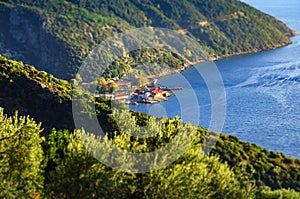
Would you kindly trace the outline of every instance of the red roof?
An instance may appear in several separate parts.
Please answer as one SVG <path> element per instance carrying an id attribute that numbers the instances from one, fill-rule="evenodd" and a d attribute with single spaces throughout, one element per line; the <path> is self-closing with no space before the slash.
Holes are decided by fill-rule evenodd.
<path id="1" fill-rule="evenodd" d="M 151 91 L 156 94 L 164 92 L 163 91 L 163 90 L 156 88 Z"/>

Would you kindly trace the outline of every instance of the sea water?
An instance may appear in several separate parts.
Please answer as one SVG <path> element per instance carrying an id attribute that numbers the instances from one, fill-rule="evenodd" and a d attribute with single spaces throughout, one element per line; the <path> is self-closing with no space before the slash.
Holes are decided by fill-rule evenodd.
<path id="1" fill-rule="evenodd" d="M 292 38 L 293 44 L 279 49 L 247 55 L 237 56 L 220 60 L 214 62 L 219 70 L 222 77 L 226 93 L 226 109 L 225 122 L 222 131 L 223 133 L 236 135 L 242 140 L 262 146 L 270 150 L 283 152 L 283 153 L 300 159 L 300 35 Z M 190 122 L 208 128 L 211 120 L 212 107 L 211 102 L 211 96 L 205 82 L 201 76 L 197 71 L 197 67 L 202 67 L 200 64 L 181 73 L 190 84 L 197 97 L 198 104 L 189 104 L 190 96 L 186 95 L 187 91 L 174 91 L 175 93 L 168 101 L 157 104 L 140 104 L 136 106 L 130 106 L 131 110 L 143 112 L 160 117 L 173 117 L 177 115 L 181 116 L 183 108 L 192 111 L 197 109 L 200 113 L 200 118 L 196 120 L 192 117 L 184 118 L 184 122 Z M 246 0 L 245 2 L 281 20 L 291 28 L 300 33 L 300 1 L 296 0 L 285 1 L 283 0 Z M 159 80 L 160 83 L 167 86 L 182 86 L 179 81 L 174 81 L 177 75 L 170 75 Z"/>

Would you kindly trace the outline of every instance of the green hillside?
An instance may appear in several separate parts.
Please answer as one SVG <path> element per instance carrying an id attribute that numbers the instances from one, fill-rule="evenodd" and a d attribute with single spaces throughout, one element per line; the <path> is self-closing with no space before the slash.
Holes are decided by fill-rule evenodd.
<path id="1" fill-rule="evenodd" d="M 290 38 L 296 33 L 281 22 L 237 0 L 67 0 L 63 1 L 59 0 L 0 0 L 0 186 L 0 198 L 183 198 L 259 198 L 300 198 L 300 159 L 294 159 L 279 152 L 273 152 L 256 145 L 241 141 L 236 137 L 223 134 L 217 135 L 216 145 L 207 157 L 202 158 L 202 143 L 208 131 L 201 127 L 183 123 L 179 118 L 156 118 L 142 113 L 132 112 L 112 112 L 111 102 L 78 89 L 73 90 L 72 84 L 78 84 L 73 78 L 82 62 L 89 52 L 102 41 L 117 33 L 137 27 L 159 27 L 168 28 L 189 36 L 199 42 L 214 59 L 275 48 L 291 44 Z M 101 156 L 114 161 L 119 167 L 134 168 L 138 165 L 147 165 L 150 158 L 147 153 L 153 151 L 158 151 L 176 138 L 182 132 L 194 134 L 194 139 L 185 152 L 175 162 L 155 171 L 143 173 L 127 172 L 109 167 L 95 159 L 91 151 L 103 150 L 101 143 L 107 144 L 111 142 L 127 152 L 145 153 L 143 162 L 129 156 L 115 157 L 105 151 Z M 184 58 L 161 49 L 142 49 L 117 59 L 104 74 L 106 78 L 120 76 L 126 71 L 141 64 L 152 63 L 166 64 L 178 69 L 186 67 L 188 63 Z M 91 106 L 95 106 L 97 118 L 106 136 L 101 141 L 90 133 L 100 133 L 87 129 L 75 129 L 72 108 L 75 93 L 85 98 L 74 105 L 84 107 L 84 114 L 91 116 Z M 146 126 L 155 130 L 156 134 L 149 138 L 131 136 L 138 128 Z M 157 162 L 165 162 L 168 155 L 156 158 Z M 183 142 L 188 138 L 183 135 L 179 141 Z M 175 153 L 179 147 L 175 146 L 170 150 Z M 114 114 L 120 114 L 119 121 L 114 118 Z M 119 126 L 124 123 L 125 128 Z"/>
<path id="2" fill-rule="evenodd" d="M 67 81 L 55 78 L 50 74 L 36 70 L 33 66 L 25 65 L 21 62 L 10 60 L 0 55 L 0 103 L 2 107 L 4 107 L 7 114 L 12 115 L 17 111 L 22 115 L 29 115 L 35 118 L 39 122 L 43 122 L 43 128 L 45 128 L 45 132 L 49 132 L 54 127 L 61 129 L 68 128 L 72 128 L 72 120 L 71 122 L 72 115 L 70 111 L 71 109 L 71 86 Z"/>
<path id="3" fill-rule="evenodd" d="M 289 37 L 296 34 L 283 23 L 237 0 L 156 0 L 152 1 L 144 0 L 125 0 L 121 1 L 111 0 L 78 0 L 60 1 L 56 0 L 42 1 L 17 0 L 0 1 L 0 53 L 36 66 L 61 78 L 68 79 L 72 78 L 84 58 L 97 44 L 116 33 L 136 27 L 152 26 L 172 29 L 193 38 L 205 47 L 206 51 L 214 58 L 218 58 L 233 55 L 271 49 L 289 44 Z M 131 53 L 132 59 L 119 60 L 115 64 L 115 71 L 107 76 L 119 76 L 125 68 L 134 67 L 139 64 L 137 57 L 139 53 Z M 182 60 L 174 57 L 168 57 L 166 62 L 177 68 L 182 65 Z M 148 62 L 163 54 L 151 51 L 142 61 Z"/>
<path id="4" fill-rule="evenodd" d="M 144 126 L 150 123 L 152 127 L 163 126 L 158 134 L 150 139 L 130 138 L 130 133 L 120 129 L 113 118 L 109 102 L 97 97 L 95 104 L 97 116 L 110 140 L 120 147 L 130 151 L 146 152 L 160 148 L 174 138 L 179 130 L 187 128 L 195 133 L 195 138 L 189 150 L 173 164 L 166 168 L 155 172 L 140 174 L 134 174 L 111 169 L 95 160 L 83 147 L 78 136 L 86 132 L 74 130 L 72 111 L 71 85 L 67 81 L 56 78 L 46 72 L 38 71 L 34 67 L 0 56 L 0 104 L 8 116 L 4 116 L 0 109 L 0 147 L 5 151 L 9 151 L 10 156 L 0 153 L 0 163 L 4 165 L 14 164 L 14 173 L 5 170 L 6 166 L 0 168 L 1 177 L 9 176 L 10 181 L 0 184 L 1 194 L 24 194 L 23 185 L 15 182 L 21 181 L 28 182 L 26 177 L 20 179 L 15 176 L 20 170 L 21 162 L 13 164 L 14 153 L 22 155 L 18 147 L 6 148 L 7 147 L 18 146 L 11 143 L 19 143 L 23 148 L 31 137 L 37 141 L 29 142 L 38 148 L 43 147 L 43 162 L 38 159 L 28 159 L 28 164 L 40 165 L 43 174 L 38 170 L 28 173 L 33 175 L 38 186 L 30 185 L 30 190 L 35 190 L 40 194 L 45 194 L 55 198 L 83 197 L 97 198 L 101 197 L 108 198 L 126 198 L 130 197 L 147 198 L 155 198 L 168 197 L 174 194 L 180 198 L 185 194 L 191 197 L 197 196 L 201 193 L 210 198 L 266 198 L 283 196 L 287 198 L 299 198 L 299 193 L 287 189 L 293 189 L 300 192 L 300 160 L 287 157 L 281 153 L 272 152 L 256 145 L 240 141 L 237 137 L 221 134 L 210 156 L 203 159 L 198 156 L 200 152 L 201 144 L 208 130 L 182 123 L 178 118 L 168 119 L 154 118 L 141 113 L 131 113 L 137 125 Z M 15 122 L 6 119 L 9 116 L 13 116 L 18 109 L 20 115 L 30 115 L 38 122 L 42 122 L 41 127 L 34 125 L 31 120 L 27 123 Z M 93 137 L 86 135 L 91 147 L 96 147 Z M 8 189 L 10 183 L 15 183 L 19 193 Z M 35 134 L 41 132 L 45 137 L 44 141 L 39 140 Z M 26 141 L 16 142 L 18 136 Z M 207 180 L 202 181 L 200 175 L 205 175 Z M 198 176 L 191 182 L 190 175 Z M 61 131 L 51 130 L 52 128 L 69 130 Z M 126 160 L 117 160 L 122 164 L 126 164 Z M 88 101 L 94 98 L 85 94 Z M 31 131 L 33 136 L 25 137 Z M 20 121 L 28 121 L 25 119 L 20 117 Z M 8 133 L 12 133 L 12 136 L 7 138 Z M 41 151 L 36 154 L 42 156 Z M 30 149 L 23 152 L 29 153 Z M 207 188 L 198 189 L 202 186 Z M 13 121 L 17 121 L 16 117 Z"/>

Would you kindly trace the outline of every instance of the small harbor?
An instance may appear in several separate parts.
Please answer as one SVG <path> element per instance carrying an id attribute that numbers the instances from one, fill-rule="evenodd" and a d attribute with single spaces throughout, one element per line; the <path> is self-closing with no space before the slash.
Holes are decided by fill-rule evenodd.
<path id="1" fill-rule="evenodd" d="M 134 85 L 131 81 L 127 80 L 108 80 L 102 79 L 98 87 L 99 89 L 97 94 L 95 94 L 95 97 L 102 97 L 106 99 L 121 101 L 127 104 L 132 105 L 137 105 L 141 103 L 152 104 L 163 102 L 169 100 L 167 99 L 173 95 L 172 91 L 184 90 L 182 87 L 167 87 L 160 85 L 156 84 L 156 81 L 150 82 L 143 85 Z"/>

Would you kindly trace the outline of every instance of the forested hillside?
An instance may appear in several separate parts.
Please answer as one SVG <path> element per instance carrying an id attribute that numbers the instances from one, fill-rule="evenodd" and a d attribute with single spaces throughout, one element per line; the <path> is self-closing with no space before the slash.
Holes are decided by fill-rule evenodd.
<path id="1" fill-rule="evenodd" d="M 34 67 L 0 56 L 0 101 L 4 111 L 0 109 L 0 165 L 0 197 L 17 198 L 23 198 L 43 196 L 50 198 L 100 198 L 160 198 L 164 197 L 217 198 L 276 198 L 280 197 L 289 198 L 298 198 L 300 194 L 290 189 L 300 191 L 299 179 L 300 173 L 300 161 L 249 143 L 243 142 L 235 137 L 222 134 L 209 157 L 200 159 L 201 145 L 208 130 L 202 128 L 183 123 L 177 118 L 168 119 L 156 118 L 140 113 L 119 113 L 130 114 L 135 118 L 135 124 L 142 126 L 149 125 L 154 128 L 163 126 L 155 136 L 150 139 L 135 138 L 128 136 L 132 133 L 120 129 L 114 120 L 110 106 L 111 102 L 98 98 L 95 102 L 96 111 L 98 119 L 106 128 L 107 140 L 113 141 L 117 146 L 130 151 L 146 152 L 158 149 L 171 141 L 178 131 L 185 129 L 195 133 L 195 137 L 189 149 L 177 161 L 165 168 L 151 173 L 139 174 L 124 172 L 109 168 L 95 159 L 91 155 L 82 144 L 82 136 L 86 137 L 84 143 L 96 150 L 98 146 L 95 141 L 96 138 L 84 131 L 74 129 L 71 106 L 72 100 L 70 84 L 45 72 L 38 71 Z M 38 122 L 42 122 L 40 127 L 34 120 L 20 116 L 29 115 Z M 127 164 L 128 160 L 118 159 L 120 165 Z M 88 96 L 89 100 L 94 100 L 92 96 Z M 14 116 L 18 109 L 18 115 Z M 131 128 L 127 131 L 135 131 Z M 129 121 L 118 121 L 125 123 Z"/>
<path id="2" fill-rule="evenodd" d="M 111 101 L 92 95 L 88 91 L 75 88 L 80 82 L 74 78 L 83 60 L 96 45 L 117 33 L 139 27 L 160 27 L 172 29 L 179 33 L 190 37 L 203 46 L 213 59 L 234 55 L 276 48 L 289 44 L 294 32 L 281 22 L 237 0 L 64 0 L 0 0 L 0 187 L 0 198 L 170 198 L 259 198 L 300 198 L 300 160 L 287 157 L 281 153 L 269 151 L 253 144 L 241 141 L 237 137 L 216 133 L 216 145 L 207 157 L 202 157 L 202 144 L 208 131 L 201 127 L 184 123 L 178 118 L 157 118 L 141 113 L 129 111 L 113 111 Z M 96 152 L 103 149 L 106 144 L 113 143 L 125 152 L 145 153 L 143 162 L 126 155 L 118 157 L 105 151 L 100 156 L 113 161 L 121 168 L 133 168 L 137 165 L 147 165 L 150 158 L 147 154 L 153 151 L 159 151 L 183 132 L 180 142 L 190 139 L 183 135 L 193 134 L 194 138 L 185 152 L 174 162 L 152 172 L 136 173 L 131 170 L 122 170 L 108 166 L 95 159 Z M 162 49 L 142 49 L 131 52 L 115 60 L 104 74 L 107 79 L 120 76 L 126 71 L 136 66 L 159 61 L 176 69 L 186 68 L 189 64 L 183 57 Z M 91 116 L 91 106 L 95 107 L 96 119 L 100 122 L 105 137 L 96 137 L 100 134 L 87 129 L 76 129 L 71 105 L 84 107 L 84 115 Z M 152 137 L 132 136 L 137 129 L 145 126 L 154 129 L 156 133 Z M 168 155 L 160 157 L 155 156 L 156 161 L 167 162 Z M 83 101 L 78 102 L 74 99 L 76 95 L 85 97 Z M 178 148 L 176 144 L 171 150 L 175 152 Z M 125 124 L 125 128 L 120 127 L 120 123 Z M 114 114 L 119 114 L 117 120 Z M 125 106 L 116 102 L 121 107 Z"/>
<path id="3" fill-rule="evenodd" d="M 48 133 L 53 127 L 64 129 L 72 127 L 72 115 L 70 111 L 71 107 L 71 86 L 67 81 L 58 79 L 47 73 L 36 70 L 33 66 L 25 65 L 23 63 L 7 59 L 6 57 L 0 56 L 0 105 L 5 108 L 6 113 L 12 115 L 17 111 L 22 115 L 29 115 L 35 118 L 39 122 L 43 122 L 43 126 Z"/>
<path id="4" fill-rule="evenodd" d="M 152 26 L 172 29 L 192 37 L 202 45 L 211 56 L 215 58 L 270 49 L 290 44 L 289 36 L 296 34 L 281 22 L 237 0 L 156 0 L 152 1 L 144 0 L 126 0 L 122 1 L 112 0 L 78 0 L 60 1 L 56 0 L 42 1 L 14 0 L 0 0 L 0 23 L 1 27 L 0 38 L 0 53 L 36 66 L 61 78 L 70 80 L 89 51 L 102 41 L 116 33 L 138 27 Z M 115 63 L 116 71 L 110 76 L 119 76 L 124 68 L 133 67 L 139 64 L 135 58 L 127 60 L 119 60 Z M 173 56 L 166 58 L 176 67 L 182 61 Z M 143 61 L 154 59 L 157 55 L 156 51 L 152 51 Z M 138 54 L 132 53 L 131 57 L 136 58 Z"/>

